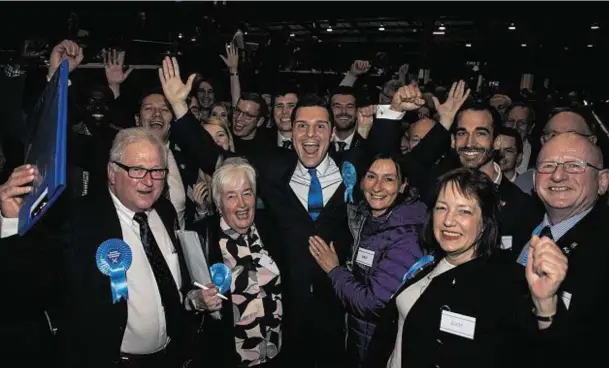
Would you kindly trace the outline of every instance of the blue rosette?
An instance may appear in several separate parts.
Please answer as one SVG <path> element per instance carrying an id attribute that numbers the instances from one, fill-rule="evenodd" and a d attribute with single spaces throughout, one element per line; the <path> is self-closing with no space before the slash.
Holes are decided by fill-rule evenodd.
<path id="1" fill-rule="evenodd" d="M 357 173 L 355 168 L 353 164 L 349 161 L 345 161 L 342 166 L 341 174 L 343 178 L 343 182 L 346 188 L 344 195 L 344 203 L 354 203 L 353 196 L 353 191 L 355 187 L 357 180 Z"/>
<path id="2" fill-rule="evenodd" d="M 432 255 L 425 255 L 420 259 L 413 265 L 411 267 L 403 277 L 402 282 L 403 283 L 411 279 L 428 264 L 434 261 L 434 256 Z"/>
<path id="3" fill-rule="evenodd" d="M 128 244 L 121 239 L 108 239 L 99 246 L 96 253 L 96 264 L 100 272 L 105 275 L 110 277 L 110 281 L 113 303 L 117 303 L 122 298 L 128 299 L 128 291 L 126 275 L 126 271 L 130 268 L 132 261 L 132 252 Z"/>
<path id="4" fill-rule="evenodd" d="M 226 293 L 230 288 L 232 276 L 231 270 L 225 264 L 221 263 L 217 263 L 210 266 L 210 273 L 212 281 L 219 291 L 222 294 Z"/>

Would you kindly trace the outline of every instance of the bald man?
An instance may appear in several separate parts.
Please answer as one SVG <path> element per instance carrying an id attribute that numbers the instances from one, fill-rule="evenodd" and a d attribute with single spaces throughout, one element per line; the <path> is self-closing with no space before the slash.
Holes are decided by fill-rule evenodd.
<path id="1" fill-rule="evenodd" d="M 609 320 L 604 316 L 609 302 L 609 248 L 607 244 L 605 231 L 609 217 L 608 207 L 597 199 L 605 193 L 609 184 L 609 170 L 603 168 L 602 151 L 586 137 L 575 133 L 563 133 L 548 140 L 541 150 L 534 176 L 535 189 L 544 205 L 546 213 L 543 220 L 535 230 L 531 239 L 517 260 L 524 265 L 531 263 L 534 269 L 538 267 L 534 262 L 537 254 L 558 250 L 562 251 L 555 260 L 566 256 L 568 263 L 567 276 L 555 293 L 535 306 L 534 312 L 540 322 L 545 322 L 549 326 L 543 333 L 551 343 L 547 349 L 556 354 L 547 355 L 543 365 L 549 367 L 564 367 L 609 366 L 609 357 L 605 354 L 609 343 Z M 562 273 L 558 262 L 547 266 L 553 272 L 539 275 L 538 284 L 543 284 L 555 273 Z"/>
<path id="2" fill-rule="evenodd" d="M 408 130 L 408 139 L 407 150 L 412 151 L 418 144 L 427 134 L 433 127 L 435 123 L 432 119 L 424 118 L 416 122 L 411 125 Z"/>
<path id="3" fill-rule="evenodd" d="M 595 133 L 582 115 L 576 112 L 570 111 L 563 111 L 551 117 L 544 128 L 542 134 L 540 141 L 542 146 L 549 140 L 554 137 L 563 133 L 576 133 L 587 139 L 596 145 L 597 139 Z M 528 194 L 532 194 L 534 187 L 533 182 L 534 168 L 533 168 L 519 175 L 514 182 L 522 191 Z"/>

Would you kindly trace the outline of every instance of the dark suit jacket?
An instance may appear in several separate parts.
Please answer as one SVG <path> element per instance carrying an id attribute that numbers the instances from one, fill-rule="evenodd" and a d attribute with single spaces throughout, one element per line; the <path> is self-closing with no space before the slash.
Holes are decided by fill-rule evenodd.
<path id="1" fill-rule="evenodd" d="M 531 365 L 530 350 L 537 334 L 537 324 L 531 311 L 532 305 L 527 289 L 522 267 L 515 263 L 509 253 L 498 250 L 490 257 L 480 257 L 445 272 L 435 277 L 411 309 L 404 323 L 401 349 L 402 367 L 503 367 Z M 425 277 L 438 264 L 436 260 L 398 290 L 386 308 L 376 329 L 367 356 L 365 367 L 385 367 L 395 345 L 398 326 L 398 312 L 395 299 L 407 288 Z M 439 330 L 444 310 L 475 318 L 474 338 L 470 339 Z"/>
<path id="2" fill-rule="evenodd" d="M 350 147 L 346 151 L 359 147 L 364 143 L 366 139 L 361 136 L 356 130 L 354 134 Z M 329 150 L 330 152 L 334 152 L 337 151 L 336 148 L 336 144 L 334 143 L 330 145 Z"/>
<path id="3" fill-rule="evenodd" d="M 321 365 L 330 366 L 344 366 L 344 311 L 333 290 L 330 281 L 311 256 L 308 249 L 308 238 L 312 235 L 318 235 L 328 242 L 333 242 L 341 261 L 345 261 L 353 239 L 348 229 L 346 205 L 344 201 L 345 187 L 342 183 L 321 212 L 317 220 L 313 221 L 290 187 L 290 181 L 298 162 L 298 158 L 294 151 L 282 150 L 280 156 L 273 152 L 265 152 L 247 157 L 258 171 L 258 194 L 264 202 L 274 221 L 274 248 L 269 247 L 269 252 L 273 253 L 280 268 L 285 293 L 283 297 L 285 311 L 283 328 L 284 338 L 283 354 L 294 361 L 284 365 L 309 366 Z M 194 157 L 201 168 L 208 173 L 213 173 L 216 159 L 222 152 L 191 114 L 187 114 L 173 124 L 172 131 L 177 143 Z M 396 121 L 378 120 L 374 125 L 367 143 L 368 147 L 361 147 L 338 154 L 330 153 L 339 168 L 346 159 L 353 163 L 360 173 L 371 156 L 387 143 L 390 137 L 396 137 L 400 127 Z"/>
<path id="4" fill-rule="evenodd" d="M 545 367 L 609 367 L 609 359 L 607 355 L 609 322 L 606 318 L 606 308 L 609 304 L 609 269 L 606 264 L 609 259 L 609 250 L 604 232 L 609 216 L 609 210 L 605 204 L 597 203 L 594 209 L 556 242 L 560 248 L 574 246 L 573 250 L 569 256 L 567 276 L 559 288 L 558 295 L 562 297 L 559 301 L 559 308 L 553 324 L 543 332 L 548 340 L 546 350 L 551 350 L 544 363 Z M 564 302 L 566 296 L 571 296 L 568 310 Z"/>
<path id="5" fill-rule="evenodd" d="M 96 266 L 95 256 L 98 246 L 103 242 L 112 238 L 123 239 L 119 218 L 109 193 L 104 195 L 84 198 L 74 209 L 62 232 L 62 240 L 66 254 L 62 287 L 65 291 L 65 302 L 62 307 L 60 333 L 65 352 L 66 365 L 106 367 L 118 362 L 121 344 L 127 321 L 127 303 L 123 298 L 117 303 L 112 302 L 109 277 L 102 274 Z M 154 206 L 165 226 L 179 256 L 182 281 L 181 291 L 184 297 L 190 288 L 189 276 L 182 253 L 174 232 L 177 222 L 174 208 L 166 199 L 160 198 Z M 185 312 L 180 325 L 180 336 L 172 337 L 172 344 L 187 350 L 192 326 L 188 324 L 189 318 Z"/>

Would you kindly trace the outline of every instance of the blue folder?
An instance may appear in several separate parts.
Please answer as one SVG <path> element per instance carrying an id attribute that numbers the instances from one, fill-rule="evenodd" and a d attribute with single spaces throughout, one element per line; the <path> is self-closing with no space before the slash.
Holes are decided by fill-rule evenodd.
<path id="1" fill-rule="evenodd" d="M 68 82 L 68 61 L 63 61 L 43 92 L 34 109 L 28 117 L 27 125 L 30 129 L 26 149 L 25 164 L 32 164 L 36 169 L 32 192 L 26 196 L 19 214 L 19 234 L 24 236 L 45 213 L 66 187 L 67 106 Z"/>

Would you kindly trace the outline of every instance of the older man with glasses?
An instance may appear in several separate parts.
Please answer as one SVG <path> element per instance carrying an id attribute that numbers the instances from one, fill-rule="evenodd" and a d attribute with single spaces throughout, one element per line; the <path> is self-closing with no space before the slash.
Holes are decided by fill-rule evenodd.
<path id="1" fill-rule="evenodd" d="M 561 258 L 568 260 L 568 271 L 565 279 L 558 288 L 535 305 L 532 310 L 540 323 L 546 326 L 543 334 L 550 338 L 551 345 L 546 348 L 561 355 L 548 355 L 544 366 L 608 366 L 609 362 L 605 353 L 609 340 L 605 333 L 609 327 L 609 321 L 602 315 L 609 303 L 609 270 L 607 266 L 609 251 L 603 230 L 609 217 L 608 207 L 597 199 L 607 191 L 609 184 L 609 170 L 603 168 L 603 158 L 600 148 L 592 143 L 587 137 L 576 133 L 563 133 L 552 138 L 542 147 L 534 174 L 535 189 L 546 210 L 543 221 L 537 226 L 529 242 L 518 257 L 518 262 L 533 270 L 540 285 L 555 274 L 564 272 Z M 542 255 L 559 249 L 561 253 L 546 265 L 540 265 L 537 261 Z"/>

